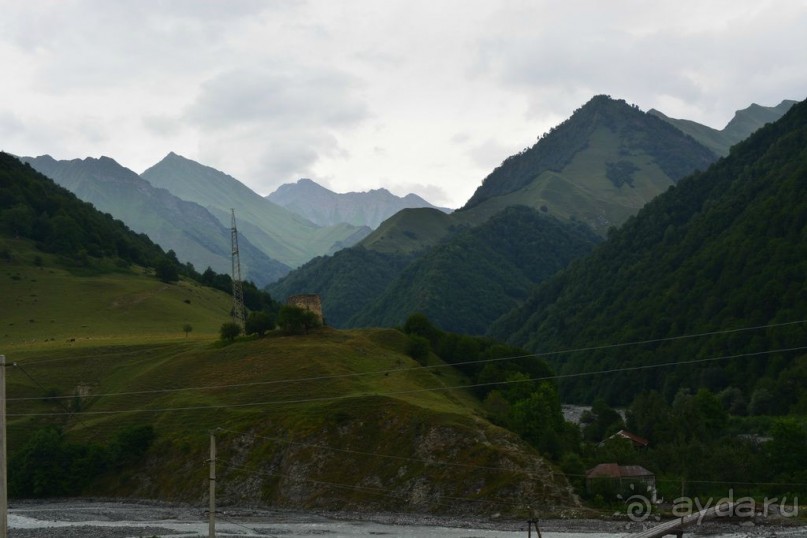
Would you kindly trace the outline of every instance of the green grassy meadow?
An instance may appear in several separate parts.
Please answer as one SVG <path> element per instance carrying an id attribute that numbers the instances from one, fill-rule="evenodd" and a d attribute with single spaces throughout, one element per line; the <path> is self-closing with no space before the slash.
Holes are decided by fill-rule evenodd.
<path id="1" fill-rule="evenodd" d="M 184 325 L 190 323 L 192 329 L 187 338 L 215 338 L 222 323 L 229 316 L 230 298 L 225 294 L 189 281 L 167 284 L 158 280 L 140 268 L 120 269 L 113 272 L 99 272 L 65 267 L 54 257 L 16 245 L 13 261 L 0 261 L 0 289 L 3 311 L 0 317 L 0 345 L 5 353 L 35 347 L 60 347 L 64 344 L 81 345 L 97 341 L 126 343 L 185 338 Z M 34 265 L 34 259 L 40 260 L 41 265 Z"/>
<path id="2" fill-rule="evenodd" d="M 223 498 L 294 507 L 442 510 L 448 505 L 434 500 L 442 496 L 488 503 L 502 487 L 511 498 L 526 479 L 536 491 L 562 498 L 563 483 L 535 452 L 514 435 L 487 422 L 480 403 L 464 388 L 468 381 L 433 355 L 425 369 L 405 354 L 408 337 L 395 329 L 338 330 L 323 328 L 303 336 L 287 336 L 276 330 L 264 338 L 242 337 L 227 345 L 219 339 L 218 328 L 229 319 L 230 296 L 185 280 L 167 285 L 140 268 L 75 269 L 22 243 L 7 239 L 2 247 L 14 254 L 0 263 L 0 290 L 2 297 L 0 351 L 12 365 L 6 371 L 9 454 L 13 456 L 37 430 L 56 425 L 71 442 L 106 444 L 127 427 L 151 425 L 157 435 L 142 466 L 118 470 L 94 481 L 84 494 L 195 501 L 205 494 L 209 437 L 213 431 L 219 441 Z M 548 490 L 523 472 L 493 470 L 505 460 L 509 468 L 539 468 L 560 488 Z M 416 490 L 424 479 L 438 492 L 422 500 L 420 494 L 402 501 L 399 491 Z M 461 475 L 450 465 L 462 465 Z M 194 329 L 185 335 L 185 323 Z"/>

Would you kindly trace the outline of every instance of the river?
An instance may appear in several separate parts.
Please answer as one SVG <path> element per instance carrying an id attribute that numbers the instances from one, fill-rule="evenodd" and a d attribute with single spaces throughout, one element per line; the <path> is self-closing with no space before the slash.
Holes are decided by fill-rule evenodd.
<path id="1" fill-rule="evenodd" d="M 9 538 L 90 538 L 193 537 L 208 536 L 208 522 L 202 510 L 194 507 L 158 504 L 103 501 L 12 502 L 9 512 Z M 490 524 L 476 525 L 460 520 L 451 523 L 430 519 L 421 521 L 414 516 L 392 517 L 393 522 L 339 520 L 314 514 L 250 509 L 224 510 L 217 516 L 216 533 L 217 537 L 302 537 L 353 538 L 375 536 L 426 538 L 522 538 L 527 536 L 526 524 L 517 522 Z M 542 530 L 542 538 L 614 538 L 626 535 L 625 531 L 616 523 L 568 521 L 562 522 L 554 521 Z M 730 538 L 795 537 L 807 536 L 807 529 L 786 529 L 779 527 L 753 527 L 736 532 L 711 531 L 710 538 Z M 463 528 L 454 527 L 454 523 L 462 524 Z"/>

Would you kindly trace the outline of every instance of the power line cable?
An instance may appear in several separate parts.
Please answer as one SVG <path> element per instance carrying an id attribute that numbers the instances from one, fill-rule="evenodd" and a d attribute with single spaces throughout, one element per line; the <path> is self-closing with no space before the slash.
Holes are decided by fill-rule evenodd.
<path id="1" fill-rule="evenodd" d="M 222 385 L 197 386 L 110 393 L 99 393 L 93 394 L 93 398 L 168 393 L 202 390 L 217 390 L 222 389 L 316 381 L 320 381 L 369 376 L 415 371 L 448 368 L 477 364 L 507 361 L 534 357 L 539 358 L 561 354 L 567 354 L 660 342 L 726 334 L 806 323 L 807 319 L 752 327 L 731 329 L 664 338 L 594 346 L 550 352 L 538 353 L 483 359 L 471 361 L 379 370 L 368 372 L 359 372 L 308 377 Z M 28 397 L 8 398 L 7 401 L 43 400 L 69 399 L 73 396 L 47 396 L 45 397 Z M 556 378 L 570 377 L 569 375 L 559 374 Z"/>
<path id="2" fill-rule="evenodd" d="M 201 405 L 163 408 L 145 408 L 122 410 L 96 411 L 80 411 L 75 415 L 110 415 L 126 413 L 146 413 L 199 410 L 214 410 L 230 408 L 237 408 L 311 403 L 346 400 L 362 396 L 379 396 L 386 397 L 407 395 L 428 392 L 445 391 L 532 382 L 584 377 L 650 369 L 712 362 L 740 358 L 807 350 L 807 346 L 788 348 L 700 359 L 618 368 L 589 372 L 585 372 L 502 381 L 404 390 L 387 392 L 373 392 L 336 396 L 279 400 L 234 404 Z M 57 416 L 62 416 L 66 413 L 7 413 L 8 417 Z"/>

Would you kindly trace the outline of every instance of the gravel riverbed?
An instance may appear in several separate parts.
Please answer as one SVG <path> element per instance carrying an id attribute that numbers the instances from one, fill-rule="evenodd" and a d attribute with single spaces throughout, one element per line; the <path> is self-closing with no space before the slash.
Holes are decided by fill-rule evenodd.
<path id="1" fill-rule="evenodd" d="M 9 508 L 9 538 L 87 538 L 184 537 L 207 536 L 208 515 L 203 507 L 147 501 L 85 500 L 75 500 L 11 502 Z M 242 507 L 222 507 L 217 514 L 217 536 L 328 536 L 332 537 L 381 535 L 394 536 L 421 536 L 476 538 L 526 535 L 527 522 L 404 514 L 343 512 L 335 513 L 317 513 Z M 807 527 L 794 525 L 795 521 L 720 521 L 706 522 L 689 530 L 685 536 L 704 536 L 740 538 L 788 538 L 807 537 Z M 648 524 L 594 519 L 556 519 L 540 521 L 541 532 L 550 536 L 567 536 L 616 537 L 641 530 Z"/>

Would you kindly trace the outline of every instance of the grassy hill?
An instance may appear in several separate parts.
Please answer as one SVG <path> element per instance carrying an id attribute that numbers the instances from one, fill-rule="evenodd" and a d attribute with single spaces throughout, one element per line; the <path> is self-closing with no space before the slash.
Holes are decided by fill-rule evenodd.
<path id="1" fill-rule="evenodd" d="M 206 493 L 209 432 L 214 431 L 218 441 L 218 496 L 221 502 L 264 503 L 280 507 L 352 510 L 384 510 L 475 514 L 523 514 L 527 501 L 554 512 L 576 507 L 564 477 L 515 435 L 486 421 L 478 403 L 465 390 L 448 388 L 469 383 L 449 368 L 422 369 L 404 354 L 407 336 L 395 330 L 322 331 L 308 336 L 241 341 L 223 347 L 212 341 L 176 339 L 112 345 L 94 340 L 54 349 L 44 345 L 19 348 L 7 358 L 19 363 L 25 371 L 12 370 L 9 375 L 9 445 L 12 457 L 27 434 L 47 424 L 62 426 L 73 441 L 104 442 L 128 427 L 149 424 L 157 435 L 142 464 L 108 473 L 86 487 L 85 494 L 143 497 L 203 503 Z M 76 412 L 68 414 L 52 400 L 42 399 L 44 394 L 69 396 L 82 389 L 84 396 L 66 399 Z"/>
<path id="2" fill-rule="evenodd" d="M 134 340 L 186 338 L 182 327 L 189 323 L 193 329 L 189 337 L 215 338 L 222 322 L 228 320 L 231 298 L 224 293 L 187 280 L 169 284 L 155 278 L 153 271 L 137 267 L 106 272 L 66 267 L 56 256 L 38 251 L 29 241 L 5 239 L 0 244 L 9 257 L 0 261 L 0 290 L 4 299 L 4 310 L 0 327 L 0 342 L 6 351 L 26 348 L 28 344 L 42 343 L 55 348 L 84 340 L 101 340 L 113 342 Z"/>

